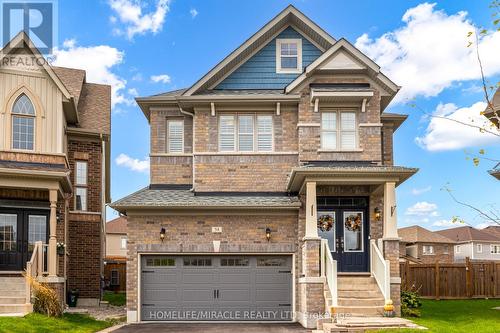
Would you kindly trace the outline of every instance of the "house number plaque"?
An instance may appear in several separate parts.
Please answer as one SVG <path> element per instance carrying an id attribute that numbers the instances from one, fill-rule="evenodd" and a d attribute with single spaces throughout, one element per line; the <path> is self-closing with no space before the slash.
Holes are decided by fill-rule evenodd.
<path id="1" fill-rule="evenodd" d="M 222 227 L 212 227 L 212 233 L 222 233 Z"/>

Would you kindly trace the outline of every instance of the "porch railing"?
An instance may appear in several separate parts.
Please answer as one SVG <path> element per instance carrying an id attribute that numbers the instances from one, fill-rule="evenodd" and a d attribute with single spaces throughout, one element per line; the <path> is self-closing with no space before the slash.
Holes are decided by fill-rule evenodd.
<path id="1" fill-rule="evenodd" d="M 322 238 L 321 243 L 321 248 L 320 252 L 321 258 L 321 272 L 322 276 L 326 278 L 328 289 L 330 293 L 332 300 L 331 306 L 336 307 L 338 304 L 338 288 L 337 275 L 337 261 L 333 259 L 328 243 L 328 240 Z"/>
<path id="2" fill-rule="evenodd" d="M 370 246 L 371 274 L 375 279 L 382 293 L 385 300 L 390 300 L 390 262 L 384 258 L 375 240 L 370 240 Z"/>
<path id="3" fill-rule="evenodd" d="M 27 263 L 26 268 L 26 303 L 31 303 L 31 287 L 30 278 L 36 278 L 42 276 L 46 274 L 46 255 L 48 245 L 44 244 L 40 241 L 35 242 L 31 258 Z"/>

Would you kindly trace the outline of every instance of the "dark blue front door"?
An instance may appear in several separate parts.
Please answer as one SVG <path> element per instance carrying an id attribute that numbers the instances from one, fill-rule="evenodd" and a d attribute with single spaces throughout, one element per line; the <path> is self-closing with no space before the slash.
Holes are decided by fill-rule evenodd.
<path id="1" fill-rule="evenodd" d="M 368 239 L 369 231 L 369 227 L 367 221 L 367 198 L 346 198 L 318 197 L 318 230 L 320 237 L 328 240 L 333 259 L 338 261 L 338 272 L 369 272 L 369 243 Z"/>

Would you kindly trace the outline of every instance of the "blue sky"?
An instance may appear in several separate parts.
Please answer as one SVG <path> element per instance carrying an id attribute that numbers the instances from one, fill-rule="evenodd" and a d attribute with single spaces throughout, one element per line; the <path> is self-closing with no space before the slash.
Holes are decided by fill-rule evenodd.
<path id="1" fill-rule="evenodd" d="M 448 194 L 440 189 L 448 183 L 458 198 L 485 210 L 500 209 L 500 183 L 485 172 L 496 163 L 484 159 L 476 168 L 463 150 L 473 153 L 484 147 L 488 158 L 500 159 L 500 142 L 497 138 L 449 121 L 426 117 L 422 111 L 468 121 L 477 116 L 484 99 L 479 88 L 478 69 L 471 48 L 467 48 L 467 31 L 475 27 L 492 28 L 488 1 L 445 1 L 434 3 L 414 1 L 327 1 L 304 0 L 290 2 L 336 38 L 345 37 L 377 62 L 388 76 L 404 87 L 398 98 L 386 111 L 409 114 L 409 119 L 398 131 L 394 139 L 396 164 L 421 168 L 418 174 L 398 188 L 398 217 L 400 226 L 415 224 L 434 229 L 448 225 L 453 216 L 459 216 L 475 226 L 485 222 L 472 211 L 453 202 Z M 135 95 L 144 96 L 189 86 L 288 5 L 290 1 L 253 0 L 249 1 L 224 1 L 154 0 L 143 2 L 140 8 L 134 0 L 65 1 L 59 1 L 59 48 L 56 52 L 56 64 L 87 69 L 89 81 L 113 84 L 114 90 L 112 124 L 112 198 L 116 200 L 148 184 L 149 129 L 145 118 L 133 100 Z M 480 40 L 480 46 L 488 79 L 492 84 L 500 81 L 500 32 Z M 408 107 L 408 99 L 414 100 L 418 108 Z M 117 216 L 112 210 L 108 210 L 108 220 Z"/>

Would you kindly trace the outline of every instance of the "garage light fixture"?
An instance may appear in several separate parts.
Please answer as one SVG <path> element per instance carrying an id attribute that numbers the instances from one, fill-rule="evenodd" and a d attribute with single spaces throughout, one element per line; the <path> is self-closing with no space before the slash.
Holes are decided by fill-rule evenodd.
<path id="1" fill-rule="evenodd" d="M 161 228 L 160 233 L 160 238 L 162 242 L 164 241 L 166 232 L 165 228 Z"/>
<path id="2" fill-rule="evenodd" d="M 270 241 L 271 237 L 271 230 L 268 226 L 266 229 L 266 238 L 268 242 Z"/>

